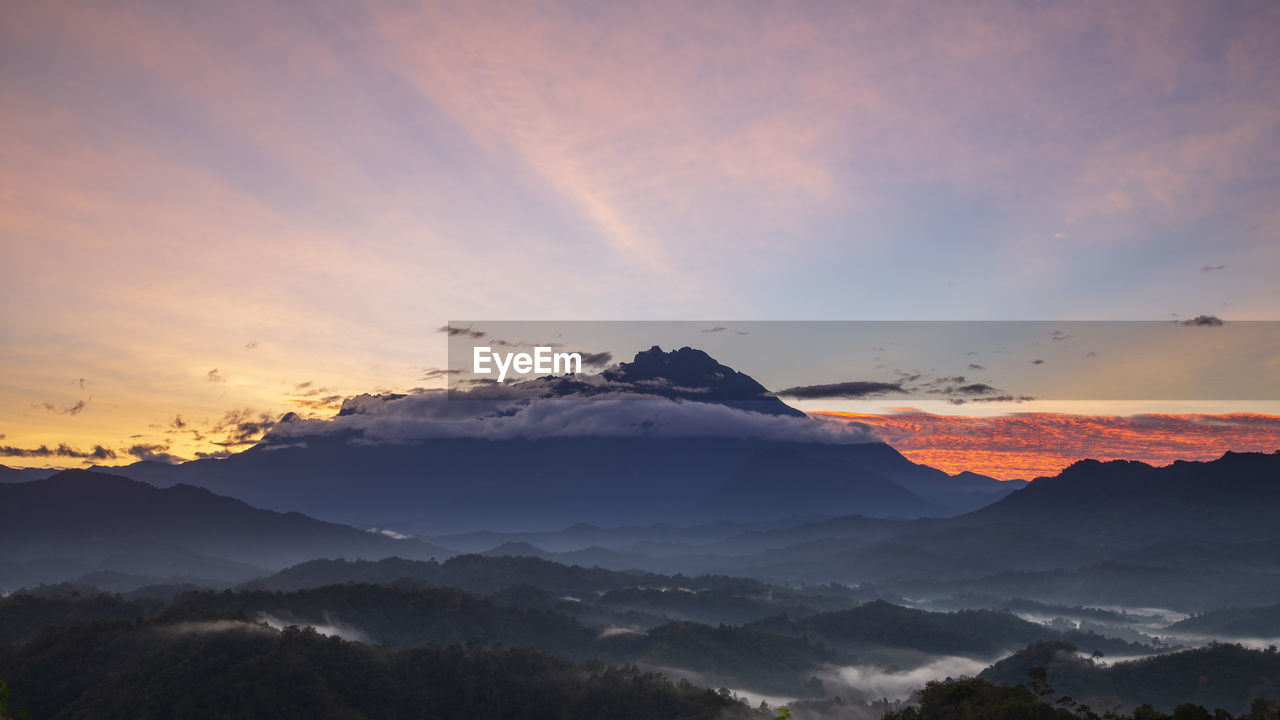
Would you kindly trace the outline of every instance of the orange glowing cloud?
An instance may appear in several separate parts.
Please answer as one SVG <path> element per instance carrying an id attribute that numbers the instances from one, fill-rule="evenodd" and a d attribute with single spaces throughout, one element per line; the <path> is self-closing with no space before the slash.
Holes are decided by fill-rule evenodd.
<path id="1" fill-rule="evenodd" d="M 864 424 L 911 460 L 950 472 L 973 471 L 1003 479 L 1027 479 L 1054 474 L 1073 462 L 1088 458 L 1101 460 L 1126 459 L 1162 465 L 1178 460 L 1210 460 L 1228 451 L 1272 452 L 1280 449 L 1280 416 L 1254 413 L 1212 414 L 1149 414 L 1126 416 L 1102 416 L 1055 413 L 1022 413 L 993 417 L 949 416 L 918 412 L 883 415 L 825 412 L 817 415 Z"/>

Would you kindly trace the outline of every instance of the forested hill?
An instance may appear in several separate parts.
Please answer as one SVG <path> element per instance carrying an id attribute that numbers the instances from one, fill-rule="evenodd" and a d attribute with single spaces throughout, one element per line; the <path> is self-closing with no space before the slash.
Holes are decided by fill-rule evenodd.
<path id="1" fill-rule="evenodd" d="M 612 669 L 597 662 L 580 664 L 532 650 L 475 645 L 425 646 L 409 650 L 395 650 L 351 642 L 294 628 L 278 631 L 216 613 L 135 623 L 121 621 L 74 624 L 50 629 L 22 646 L 0 646 L 0 674 L 11 687 L 10 710 L 29 712 L 33 718 L 94 719 L 106 717 L 151 718 L 422 718 L 446 720 L 465 718 L 521 718 L 554 720 L 591 717 L 644 720 L 652 718 L 702 720 L 765 717 L 723 694 L 634 669 Z"/>

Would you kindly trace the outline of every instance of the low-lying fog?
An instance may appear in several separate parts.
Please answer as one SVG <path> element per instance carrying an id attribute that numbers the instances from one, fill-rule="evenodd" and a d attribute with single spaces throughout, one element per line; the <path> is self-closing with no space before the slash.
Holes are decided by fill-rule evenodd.
<path id="1" fill-rule="evenodd" d="M 857 665 L 829 668 L 817 674 L 824 684 L 827 694 L 860 699 L 868 701 L 881 699 L 896 700 L 906 700 L 928 681 L 975 676 L 987 667 L 1003 658 L 1008 654 L 984 660 L 955 656 L 940 656 L 923 665 L 905 670 L 887 669 L 874 665 Z"/>

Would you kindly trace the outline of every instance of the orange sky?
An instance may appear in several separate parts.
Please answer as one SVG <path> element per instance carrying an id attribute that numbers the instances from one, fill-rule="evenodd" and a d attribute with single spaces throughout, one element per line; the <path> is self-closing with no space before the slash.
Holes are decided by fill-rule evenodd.
<path id="1" fill-rule="evenodd" d="M 1136 2 L 966 3 L 572 3 L 476 0 L 205 3 L 99 2 L 0 2 L 0 462 L 12 465 L 117 463 L 241 450 L 267 421 L 291 410 L 327 416 L 340 397 L 437 385 L 447 348 L 436 328 L 458 318 L 654 319 L 1161 320 L 1213 315 L 1231 322 L 1280 318 L 1280 141 L 1280 15 L 1273 3 Z M 1148 368 L 1161 349 L 1125 357 L 1098 354 L 1113 379 Z M 716 352 L 717 358 L 779 389 L 784 376 Z M 989 348 L 985 381 L 1006 388 L 1017 376 L 995 373 L 998 348 Z M 836 368 L 795 385 L 865 380 Z M 1063 354 L 1067 343 L 1044 338 L 1044 347 Z"/>
<path id="2" fill-rule="evenodd" d="M 951 473 L 969 470 L 1001 479 L 1028 479 L 1054 474 L 1079 459 L 1131 459 L 1163 466 L 1177 460 L 1209 460 L 1229 450 L 1271 452 L 1280 450 L 1280 415 L 1249 413 L 1215 414 L 1149 414 L 1126 416 L 1082 415 L 1055 413 L 1021 413 L 992 417 L 946 416 L 922 412 L 877 415 L 854 413 L 825 412 L 813 414 L 863 423 L 875 429 L 878 435 L 910 459 Z"/>

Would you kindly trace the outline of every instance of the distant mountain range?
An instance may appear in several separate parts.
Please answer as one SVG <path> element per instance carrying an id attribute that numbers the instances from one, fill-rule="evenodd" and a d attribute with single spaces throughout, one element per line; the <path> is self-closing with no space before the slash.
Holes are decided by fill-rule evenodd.
<path id="1" fill-rule="evenodd" d="M 331 521 L 425 535 L 476 530 L 547 531 L 582 522 L 608 526 L 668 523 L 689 525 L 724 520 L 740 522 L 776 521 L 794 515 L 910 517 L 954 515 L 981 507 L 1024 485 L 967 473 L 955 476 L 911 462 L 857 426 L 810 418 L 779 400 L 753 379 L 690 347 L 666 353 L 656 347 L 596 376 L 547 378 L 452 393 L 352 398 L 332 420 L 285 419 L 255 447 L 228 458 L 199 460 L 179 465 L 144 462 L 112 470 L 160 486 L 188 483 L 274 510 L 296 510 Z"/>
<path id="2" fill-rule="evenodd" d="M 600 375 L 542 379 L 457 393 L 353 398 L 334 419 L 284 421 L 256 446 L 230 458 L 173 465 L 146 462 L 111 470 L 131 478 L 72 470 L 38 481 L 0 482 L 0 578 L 9 586 L 112 570 L 119 584 L 137 586 L 131 575 L 213 584 L 239 581 L 316 557 L 441 559 L 457 551 L 537 557 L 561 563 L 666 573 L 720 573 L 788 583 L 874 584 L 885 592 L 924 600 L 978 594 L 1058 602 L 1101 602 L 1196 609 L 1217 606 L 1234 595 L 1261 605 L 1280 588 L 1280 532 L 1273 516 L 1280 503 L 1280 453 L 1228 453 L 1218 460 L 1154 467 L 1141 463 L 1084 461 L 1032 483 L 1004 483 L 969 473 L 953 476 L 911 461 L 853 426 L 809 418 L 786 407 L 751 379 L 688 347 L 668 354 L 654 348 Z"/>
<path id="3" fill-rule="evenodd" d="M 1054 478 L 1044 478 L 984 509 L 953 518 L 897 520 L 853 516 L 753 530 L 717 539 L 661 543 L 635 542 L 637 529 L 610 543 L 603 533 L 557 533 L 544 536 L 562 548 L 558 553 L 542 549 L 537 535 L 487 535 L 489 542 L 507 541 L 489 553 L 531 555 L 558 562 L 594 564 L 609 568 L 692 573 L 714 572 L 780 582 L 875 584 L 885 591 L 922 599 L 981 594 L 1007 598 L 1028 596 L 1049 602 L 1098 603 L 1144 607 L 1209 608 L 1228 603 L 1264 604 L 1280 590 L 1280 527 L 1273 521 L 1275 485 L 1280 477 L 1280 454 L 1228 454 L 1217 460 L 1155 468 L 1140 464 L 1083 462 Z M 599 546 L 568 550 L 565 539 L 572 535 Z M 1158 490 L 1168 480 L 1168 498 Z"/>
<path id="4" fill-rule="evenodd" d="M 280 513 L 254 508 L 240 501 L 185 484 L 163 489 L 123 477 L 73 469 L 42 480 L 0 484 L 0 570 L 6 588 L 104 569 L 155 576 L 196 578 L 206 581 L 243 580 L 316 557 L 380 558 L 392 555 L 417 558 L 448 557 L 452 552 L 417 540 L 396 540 L 388 536 L 321 521 L 296 513 Z"/>
<path id="5" fill-rule="evenodd" d="M 34 479 L 34 476 L 23 470 L 0 465 L 0 483 L 15 482 L 23 482 Z"/>
<path id="6" fill-rule="evenodd" d="M 1056 695 L 1063 695 L 1096 708 L 1110 706 L 1131 707 L 1145 702 L 1166 713 L 1185 703 L 1224 709 L 1230 713 L 1243 713 L 1249 710 L 1252 698 L 1275 697 L 1275 678 L 1280 676 L 1280 654 L 1246 649 L 1238 645 L 1220 644 L 1147 658 L 1136 662 L 1101 664 L 1080 656 L 1076 644 L 1041 641 L 997 663 L 979 676 L 1003 684 L 1027 683 L 1030 668 L 1043 668 Z M 1191 716 L 1210 717 L 1208 710 L 1202 715 Z"/>
<path id="7" fill-rule="evenodd" d="M 824 533 L 822 523 L 772 531 L 773 549 L 758 556 L 799 581 L 829 577 L 858 582 L 905 574 L 937 580 L 976 576 L 1003 571 L 1036 571 L 1072 568 L 1125 559 L 1154 567 L 1280 573 L 1280 526 L 1273 521 L 1280 503 L 1280 453 L 1230 453 L 1210 462 L 1178 462 L 1162 468 L 1139 463 L 1080 461 L 1053 478 L 1042 478 L 983 509 L 958 517 L 888 524 L 857 519 L 834 521 Z"/>
<path id="8" fill-rule="evenodd" d="M 315 558 L 449 557 L 453 547 L 494 557 L 527 556 L 565 564 L 654 573 L 719 574 L 790 583 L 842 583 L 878 588 L 883 595 L 942 601 L 952 597 L 1031 598 L 1046 602 L 1205 609 L 1235 603 L 1266 605 L 1280 590 L 1280 532 L 1273 520 L 1275 484 L 1280 475 L 1280 454 L 1228 454 L 1218 460 L 1157 468 L 1133 463 L 1079 463 L 1055 478 L 1045 478 L 979 511 L 956 517 L 908 520 L 856 516 L 765 525 L 721 523 L 681 528 L 663 524 L 609 529 L 580 524 L 552 533 L 482 533 L 403 540 L 302 516 L 255 509 L 237 500 L 182 484 L 163 490 L 119 477 L 74 470 L 40 481 L 0 484 L 0 576 L 10 585 L 75 578 L 89 572 L 107 570 L 180 582 L 218 584 L 264 575 L 268 570 Z M 769 451 L 759 462 L 789 462 L 790 449 Z M 139 587 L 141 581 L 115 576 L 112 587 Z"/>
<path id="9" fill-rule="evenodd" d="M 1162 468 L 1139 462 L 1082 460 L 1053 477 L 1040 478 L 1024 489 L 966 517 L 966 524 L 1008 523 L 1099 544 L 1145 544 L 1194 539 L 1204 541 L 1245 543 L 1280 535 L 1273 527 L 1280 502 L 1280 453 L 1227 453 L 1212 462 L 1178 461 Z"/>

